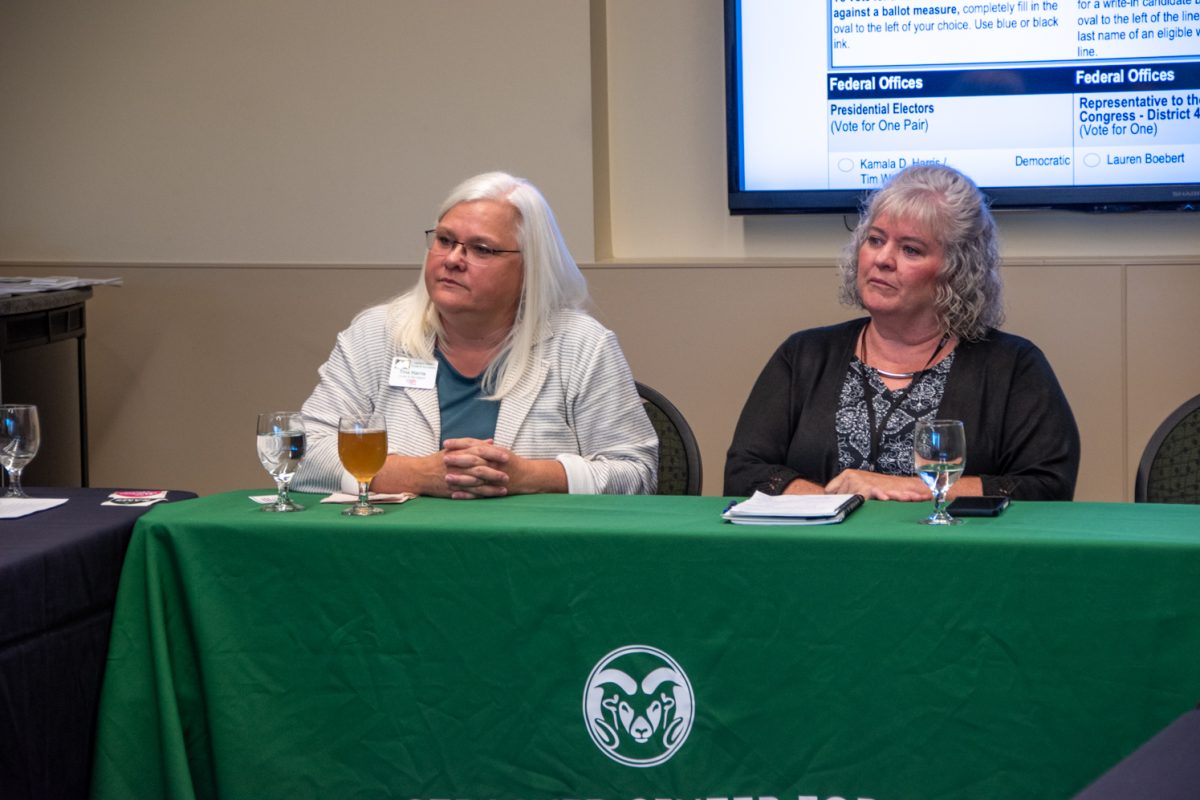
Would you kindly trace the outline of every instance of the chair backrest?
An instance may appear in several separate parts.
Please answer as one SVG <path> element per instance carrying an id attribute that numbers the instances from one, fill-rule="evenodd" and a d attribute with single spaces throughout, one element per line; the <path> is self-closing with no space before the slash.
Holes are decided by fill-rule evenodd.
<path id="1" fill-rule="evenodd" d="M 636 386 L 648 416 L 659 437 L 658 495 L 700 495 L 702 483 L 702 471 L 700 451 L 693 431 L 677 408 L 659 392 L 639 382 Z"/>
<path id="2" fill-rule="evenodd" d="M 1135 501 L 1162 503 L 1200 503 L 1200 394 L 1183 403 L 1161 424 L 1148 442 L 1139 465 L 1135 482 Z"/>

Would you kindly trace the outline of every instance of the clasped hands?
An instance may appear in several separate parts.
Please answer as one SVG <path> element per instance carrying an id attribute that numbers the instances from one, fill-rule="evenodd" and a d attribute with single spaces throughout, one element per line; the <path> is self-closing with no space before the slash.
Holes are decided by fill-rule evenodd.
<path id="1" fill-rule="evenodd" d="M 457 438 L 444 440 L 442 451 L 431 455 L 433 466 L 429 477 L 433 479 L 433 485 L 424 493 L 456 499 L 474 499 L 519 494 L 569 491 L 565 469 L 557 460 L 526 458 L 507 448 L 495 444 L 492 439 Z"/>
<path id="2" fill-rule="evenodd" d="M 508 449 L 495 445 L 492 439 L 482 440 L 470 438 L 446 439 L 443 451 L 433 455 L 440 456 L 445 469 L 444 479 L 451 499 L 468 499 L 503 496 L 509 493 L 510 484 L 522 471 L 523 463 L 527 460 Z"/>
<path id="3" fill-rule="evenodd" d="M 498 445 L 491 439 L 458 438 L 444 440 L 443 449 L 424 456 L 389 455 L 384 467 L 372 482 L 372 490 L 385 493 L 408 492 L 426 496 L 472 499 L 531 493 L 569 491 L 566 473 L 559 461 L 526 458 L 505 447 Z"/>

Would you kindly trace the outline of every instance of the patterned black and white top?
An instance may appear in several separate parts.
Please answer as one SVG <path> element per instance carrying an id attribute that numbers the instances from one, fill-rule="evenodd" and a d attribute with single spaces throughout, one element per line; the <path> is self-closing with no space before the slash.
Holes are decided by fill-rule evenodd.
<path id="1" fill-rule="evenodd" d="M 856 357 L 852 358 L 843 383 L 835 416 L 840 470 L 857 469 L 893 475 L 913 475 L 913 434 L 917 421 L 935 418 L 956 353 L 952 353 L 930 369 L 918 373 L 908 386 L 893 391 L 886 386 L 876 370 L 865 365 Z M 873 404 L 875 429 L 883 428 L 879 435 L 878 454 L 873 464 L 870 457 L 872 440 L 875 436 L 864 397 L 864 386 L 869 387 L 870 400 Z"/>
<path id="2" fill-rule="evenodd" d="M 1044 354 L 1028 339 L 992 329 L 979 341 L 960 341 L 949 358 L 933 369 L 939 384 L 922 408 L 937 408 L 937 417 L 962 420 L 967 436 L 967 474 L 980 477 L 985 495 L 1006 495 L 1016 499 L 1066 501 L 1073 498 L 1080 457 L 1078 429 L 1066 397 Z M 777 494 L 798 477 L 823 486 L 854 462 L 840 454 L 839 439 L 844 437 L 848 453 L 852 423 L 837 419 L 839 410 L 856 405 L 843 399 L 843 389 L 854 376 L 850 369 L 857 344 L 869 317 L 793 333 L 775 350 L 756 381 L 737 424 L 726 460 L 724 495 L 748 496 L 757 490 Z M 865 408 L 859 396 L 858 449 L 870 448 L 865 431 Z M 902 421 L 906 432 L 915 416 L 910 409 L 888 424 L 893 431 Z M 905 474 L 910 474 L 907 432 L 901 448 Z M 846 391 L 862 393 L 861 379 Z"/>

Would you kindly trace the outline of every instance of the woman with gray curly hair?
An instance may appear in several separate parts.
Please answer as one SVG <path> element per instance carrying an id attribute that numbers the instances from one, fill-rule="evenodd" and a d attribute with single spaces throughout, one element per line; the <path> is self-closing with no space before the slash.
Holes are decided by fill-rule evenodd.
<path id="1" fill-rule="evenodd" d="M 1004 317 L 997 230 L 985 198 L 969 178 L 948 166 L 922 165 L 903 169 L 865 201 L 858 225 L 840 263 L 842 302 L 866 310 L 868 317 L 794 334 L 779 347 L 759 377 L 745 405 L 727 455 L 724 494 L 738 496 L 760 491 L 770 494 L 856 493 L 872 499 L 928 501 L 929 491 L 912 469 L 913 432 L 917 422 L 941 417 L 963 420 L 967 437 L 966 471 L 950 496 L 995 495 L 1037 500 L 1072 500 L 1080 461 L 1079 435 L 1071 409 L 1044 354 L 1028 340 L 997 330 Z"/>

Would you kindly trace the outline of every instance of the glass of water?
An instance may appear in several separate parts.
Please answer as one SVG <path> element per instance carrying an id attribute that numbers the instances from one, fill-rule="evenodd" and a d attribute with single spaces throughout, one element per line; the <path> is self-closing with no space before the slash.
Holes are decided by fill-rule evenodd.
<path id="1" fill-rule="evenodd" d="M 28 498 L 21 486 L 21 474 L 23 469 L 34 457 L 38 451 L 40 440 L 40 430 L 37 407 L 33 405 L 0 405 L 0 461 L 8 477 L 8 486 L 3 497 Z"/>
<path id="2" fill-rule="evenodd" d="M 965 435 L 963 423 L 958 420 L 931 420 L 918 422 L 914 431 L 914 466 L 917 474 L 933 493 L 934 513 L 920 521 L 925 524 L 936 525 L 959 525 L 963 520 L 952 518 L 945 510 L 947 494 L 952 486 L 962 474 L 965 466 Z"/>
<path id="3" fill-rule="evenodd" d="M 306 439 L 302 415 L 298 412 L 265 412 L 258 415 L 257 428 L 257 451 L 261 463 L 276 482 L 277 498 L 272 504 L 261 506 L 264 512 L 289 512 L 303 510 L 303 506 L 291 500 L 289 494 L 289 485 L 305 453 Z"/>

